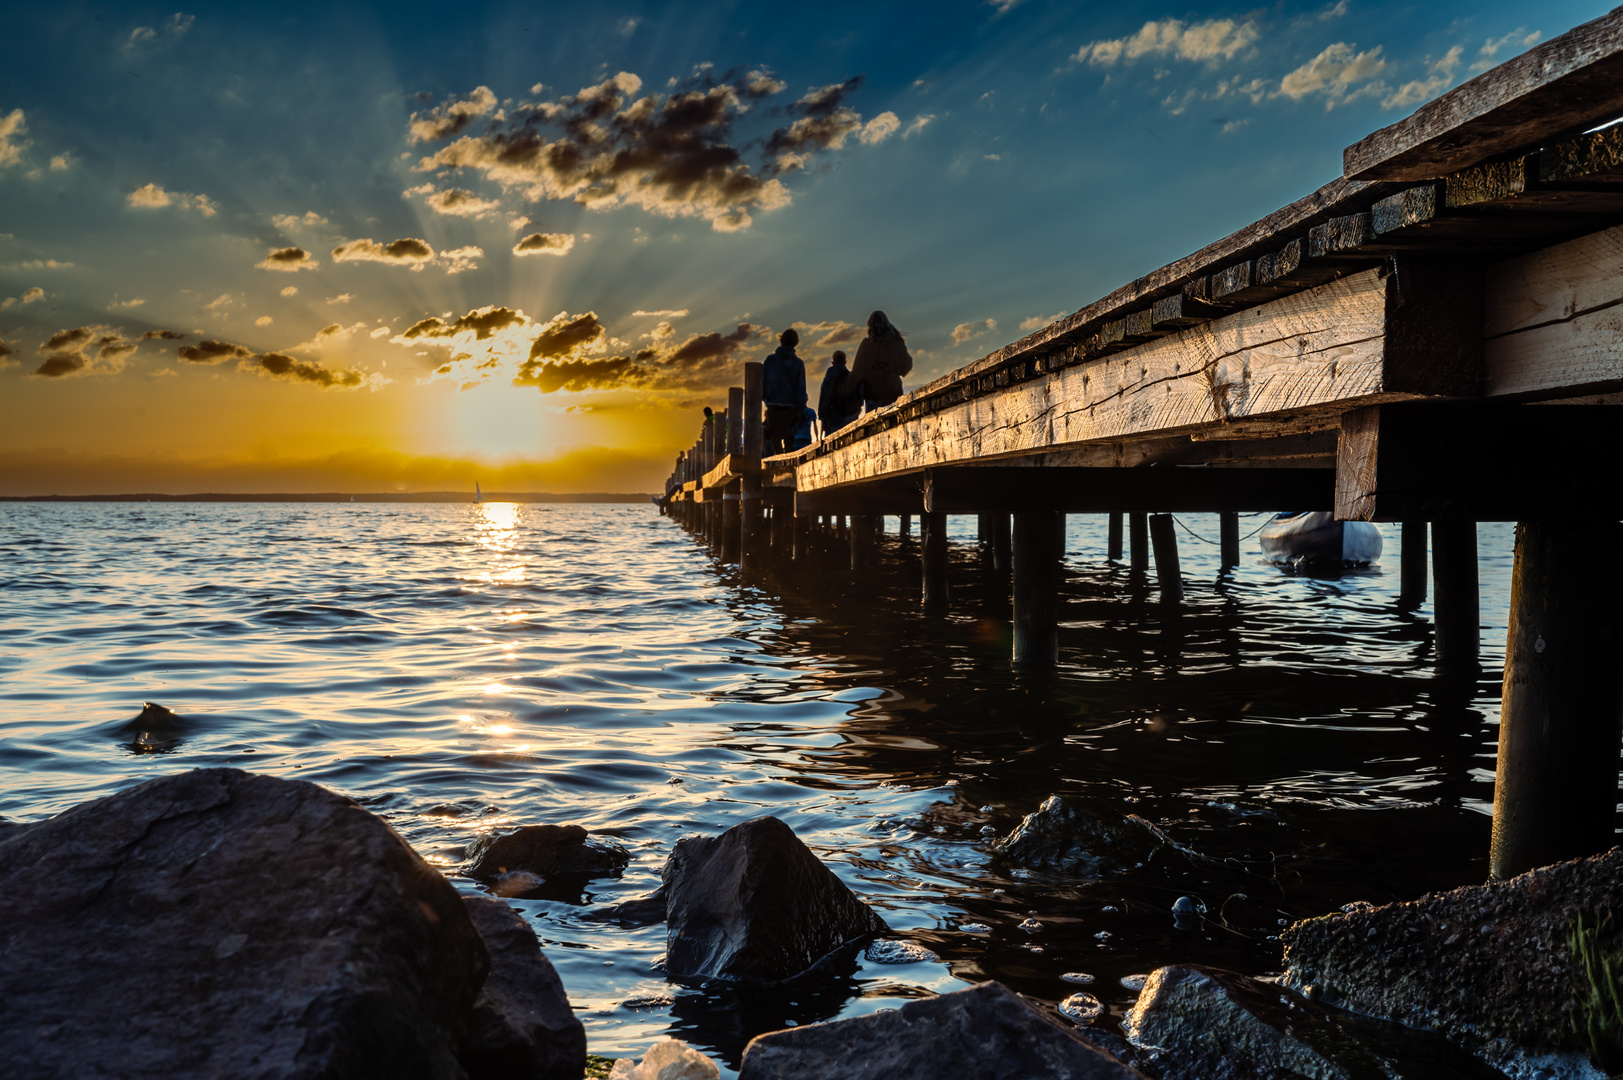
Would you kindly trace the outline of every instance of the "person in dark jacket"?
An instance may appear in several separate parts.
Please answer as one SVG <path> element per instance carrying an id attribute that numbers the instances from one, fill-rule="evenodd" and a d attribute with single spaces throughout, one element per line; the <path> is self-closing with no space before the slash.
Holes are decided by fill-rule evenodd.
<path id="1" fill-rule="evenodd" d="M 780 334 L 780 347 L 764 360 L 762 376 L 762 401 L 765 406 L 764 456 L 787 452 L 791 447 L 795 428 L 807 403 L 807 395 L 804 362 L 794 353 L 800 337 L 791 327 Z"/>
<path id="2" fill-rule="evenodd" d="M 847 425 L 856 418 L 861 402 L 851 392 L 846 352 L 837 349 L 832 355 L 830 366 L 825 373 L 821 382 L 818 416 L 825 438 Z"/>
<path id="3" fill-rule="evenodd" d="M 860 343 L 851 371 L 850 382 L 869 411 L 892 403 L 902 395 L 902 377 L 911 372 L 913 361 L 905 346 L 902 333 L 893 325 L 882 311 L 873 311 L 869 317 L 867 337 Z"/>
<path id="4" fill-rule="evenodd" d="M 818 416 L 810 407 L 802 408 L 802 415 L 794 431 L 791 450 L 798 450 L 810 445 L 812 441 L 812 427 Z"/>

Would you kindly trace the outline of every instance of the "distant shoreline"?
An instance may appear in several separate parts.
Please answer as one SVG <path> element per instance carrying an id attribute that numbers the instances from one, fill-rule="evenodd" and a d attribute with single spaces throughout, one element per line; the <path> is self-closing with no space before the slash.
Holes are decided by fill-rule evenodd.
<path id="1" fill-rule="evenodd" d="M 160 502 L 183 503 L 201 502 L 306 503 L 474 503 L 473 492 L 434 492 L 378 493 L 205 493 L 183 494 L 147 493 L 117 494 L 0 496 L 0 502 Z M 580 493 L 488 492 L 483 494 L 483 502 L 546 503 L 646 503 L 654 497 L 648 493 Z"/>

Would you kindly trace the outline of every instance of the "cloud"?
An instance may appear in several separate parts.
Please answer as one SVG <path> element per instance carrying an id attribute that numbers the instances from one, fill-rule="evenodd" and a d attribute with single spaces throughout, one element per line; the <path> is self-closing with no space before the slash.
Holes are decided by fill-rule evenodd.
<path id="1" fill-rule="evenodd" d="M 267 326 L 273 324 L 273 317 L 266 315 L 255 318 L 254 325 L 257 326 Z"/>
<path id="2" fill-rule="evenodd" d="M 290 214 L 276 215 L 272 220 L 273 225 L 280 230 L 285 232 L 301 228 L 316 227 L 329 224 L 329 220 L 313 211 L 308 211 L 302 216 Z"/>
<path id="3" fill-rule="evenodd" d="M 440 141 L 460 133 L 472 124 L 474 120 L 493 113 L 497 106 L 497 98 L 489 88 L 481 85 L 465 98 L 452 100 L 425 112 L 412 114 L 409 124 L 409 132 L 413 142 Z"/>
<path id="4" fill-rule="evenodd" d="M 1007 14 L 1011 10 L 1025 1 L 1023 0 L 985 0 L 986 5 L 993 7 L 999 16 Z"/>
<path id="5" fill-rule="evenodd" d="M 467 217 L 479 217 L 501 208 L 500 200 L 487 200 L 466 189 L 454 188 L 436 192 L 430 184 L 411 189 L 402 194 L 427 194 L 426 204 L 440 214 Z"/>
<path id="6" fill-rule="evenodd" d="M 133 299 L 122 301 L 115 301 L 110 307 L 117 309 L 128 309 L 142 306 L 146 303 L 145 299 L 139 298 L 131 298 Z"/>
<path id="7" fill-rule="evenodd" d="M 858 137 L 861 142 L 868 145 L 878 144 L 897 132 L 901 127 L 900 120 L 894 112 L 886 111 L 869 120 L 858 133 Z"/>
<path id="8" fill-rule="evenodd" d="M 606 331 L 594 311 L 575 316 L 561 312 L 541 328 L 540 332 L 531 342 L 528 361 L 556 359 L 581 351 L 592 351 L 600 347 L 607 337 Z"/>
<path id="9" fill-rule="evenodd" d="M 362 239 L 339 245 L 332 250 L 332 256 L 335 262 L 374 262 L 408 267 L 419 270 L 434 258 L 434 250 L 425 240 L 414 238 L 400 238 L 388 244 L 382 244 L 370 239 Z"/>
<path id="10" fill-rule="evenodd" d="M 156 39 L 158 35 L 154 28 L 145 26 L 137 26 L 130 34 L 127 41 L 127 45 L 132 46 Z"/>
<path id="11" fill-rule="evenodd" d="M 74 267 L 75 263 L 60 261 L 53 259 L 34 259 L 17 264 L 23 268 L 40 269 L 64 269 Z"/>
<path id="12" fill-rule="evenodd" d="M 353 298 L 352 294 L 347 293 L 343 293 L 327 299 L 325 303 L 329 305 L 348 304 Z"/>
<path id="13" fill-rule="evenodd" d="M 558 233 L 535 233 L 524 237 L 512 249 L 514 255 L 519 256 L 540 255 L 544 254 L 562 256 L 568 253 L 575 244 L 574 234 Z"/>
<path id="14" fill-rule="evenodd" d="M 1463 57 L 1464 47 L 1456 44 L 1442 57 L 1428 63 L 1428 74 L 1426 78 L 1405 83 L 1381 101 L 1384 108 L 1397 108 L 1417 105 L 1438 95 L 1452 84 Z"/>
<path id="15" fill-rule="evenodd" d="M 83 326 L 58 331 L 43 343 L 36 352 L 45 359 L 32 374 L 46 378 L 58 378 L 96 373 L 115 373 L 123 369 L 127 360 L 139 348 L 138 343 L 125 338 L 120 331 L 101 326 Z"/>
<path id="16" fill-rule="evenodd" d="M 127 204 L 135 208 L 153 209 L 175 206 L 185 209 L 195 209 L 205 217 L 214 217 L 217 212 L 216 204 L 206 195 L 167 191 L 156 184 L 150 182 L 127 195 Z"/>
<path id="17" fill-rule="evenodd" d="M 642 79 L 627 71 L 559 100 L 523 104 L 479 135 L 465 135 L 416 163 L 416 171 L 434 173 L 468 169 L 533 201 L 571 200 L 592 210 L 632 205 L 662 216 L 701 218 L 721 233 L 750 227 L 753 214 L 788 206 L 791 194 L 777 176 L 806 166 L 812 153 L 841 148 L 850 135 L 860 131 L 876 142 L 892 133 L 891 120 L 879 117 L 866 126 L 844 98 L 861 80 L 816 89 L 783 111 L 796 119 L 765 138 L 763 165 L 753 169 L 740 148 L 752 140 L 734 138 L 739 120 L 755 103 L 783 90 L 783 82 L 761 70 L 717 81 L 704 69 L 669 94 L 642 94 Z M 413 136 L 441 138 L 451 135 L 448 124 L 423 125 L 418 117 Z"/>
<path id="18" fill-rule="evenodd" d="M 1479 72 L 1493 66 L 1497 62 L 1495 58 L 1501 50 L 1509 48 L 1519 51 L 1529 48 L 1540 40 L 1541 32 L 1536 30 L 1528 32 L 1524 26 L 1517 29 L 1497 39 L 1488 39 L 1479 50 L 1479 59 L 1470 66 L 1470 71 Z"/>
<path id="19" fill-rule="evenodd" d="M 241 359 L 238 370 L 256 372 L 262 375 L 287 381 L 308 383 L 323 388 L 357 388 L 368 383 L 367 377 L 359 371 L 351 369 L 333 369 L 316 362 L 302 360 L 283 352 L 270 351 L 254 357 Z"/>
<path id="20" fill-rule="evenodd" d="M 19 107 L 0 117 L 0 169 L 20 164 L 24 152 L 32 143 L 20 137 L 26 132 L 25 114 Z"/>
<path id="21" fill-rule="evenodd" d="M 635 31 L 641 21 L 639 17 L 627 17 L 622 19 L 617 23 L 616 28 L 617 32 L 622 36 L 631 36 Z"/>
<path id="22" fill-rule="evenodd" d="M 227 293 L 222 293 L 221 295 L 204 305 L 205 309 L 214 312 L 221 312 L 225 309 L 234 305 L 235 301 L 231 294 Z"/>
<path id="23" fill-rule="evenodd" d="M 15 357 L 15 351 L 12 346 L 0 338 L 0 368 L 3 368 L 16 365 L 21 362 Z"/>
<path id="24" fill-rule="evenodd" d="M 177 356 L 181 359 L 192 363 L 205 364 L 213 364 L 234 358 L 243 359 L 253 357 L 253 351 L 242 345 L 207 338 L 194 346 L 182 346 L 177 349 Z"/>
<path id="25" fill-rule="evenodd" d="M 446 274 L 455 274 L 478 269 L 478 265 L 474 260 L 485 256 L 483 249 L 473 245 L 444 250 L 440 253 L 439 260 L 446 265 Z"/>
<path id="26" fill-rule="evenodd" d="M 49 163 L 49 168 L 53 171 L 66 171 L 71 167 L 72 161 L 71 155 L 67 154 L 59 154 L 51 157 Z"/>
<path id="27" fill-rule="evenodd" d="M 20 302 L 25 305 L 44 300 L 47 294 L 41 287 L 35 286 L 24 291 L 21 296 Z"/>
<path id="28" fill-rule="evenodd" d="M 1020 330 L 1028 332 L 1043 328 L 1065 317 L 1069 313 L 1063 310 L 1050 316 L 1033 316 L 1023 319 L 1018 326 Z"/>
<path id="29" fill-rule="evenodd" d="M 632 312 L 632 317 L 671 318 L 679 318 L 686 317 L 689 313 L 689 309 L 638 310 Z"/>
<path id="30" fill-rule="evenodd" d="M 175 13 L 166 21 L 166 29 L 171 33 L 177 36 L 184 35 L 195 22 L 195 15 Z"/>
<path id="31" fill-rule="evenodd" d="M 817 323 L 796 322 L 792 325 L 801 335 L 803 339 L 812 339 L 817 347 L 829 347 L 858 343 L 865 335 L 866 327 L 841 321 L 825 321 Z"/>
<path id="32" fill-rule="evenodd" d="M 280 290 L 280 295 L 285 298 L 289 298 L 297 295 L 299 290 L 297 286 L 289 285 Z"/>
<path id="33" fill-rule="evenodd" d="M 739 323 L 733 332 L 695 335 L 678 345 L 643 349 L 627 355 L 582 356 L 579 346 L 559 351 L 555 340 L 544 343 L 540 337 L 514 381 L 518 385 L 534 385 L 543 393 L 622 389 L 649 391 L 711 389 L 736 379 L 742 351 L 759 345 L 765 331 L 748 323 Z M 588 316 L 595 325 L 595 315 L 573 317 L 565 326 L 582 323 Z"/>
<path id="34" fill-rule="evenodd" d="M 1333 4 L 1328 6 L 1317 15 L 1318 21 L 1326 21 L 1344 16 L 1348 8 L 1348 0 L 1338 0 Z"/>
<path id="35" fill-rule="evenodd" d="M 319 260 L 313 257 L 311 252 L 296 246 L 271 250 L 262 262 L 255 264 L 256 268 L 282 272 L 295 272 L 306 269 L 313 270 L 320 266 Z"/>
<path id="36" fill-rule="evenodd" d="M 184 338 L 184 334 L 165 329 L 159 330 L 151 330 L 144 333 L 141 338 L 142 341 L 153 340 L 178 340 Z"/>
<path id="37" fill-rule="evenodd" d="M 1362 52 L 1355 52 L 1355 46 L 1338 41 L 1328 46 L 1310 61 L 1291 72 L 1282 79 L 1278 93 L 1297 101 L 1312 94 L 1323 94 L 1327 108 L 1346 103 L 1364 95 L 1384 91 L 1384 84 L 1370 82 L 1386 68 L 1386 62 L 1381 56 L 1381 46 Z M 1353 89 L 1356 83 L 1369 83 L 1358 91 Z"/>
<path id="38" fill-rule="evenodd" d="M 1212 62 L 1230 59 L 1259 40 L 1260 32 L 1253 21 L 1237 22 L 1231 19 L 1214 19 L 1192 24 L 1176 19 L 1146 22 L 1138 32 L 1128 37 L 1094 41 L 1082 46 L 1070 59 L 1076 63 L 1088 63 L 1094 66 L 1112 66 L 1123 60 L 1132 61 L 1145 57 L 1167 57 L 1194 62 Z"/>
<path id="39" fill-rule="evenodd" d="M 903 138 L 908 138 L 922 131 L 925 127 L 937 118 L 932 114 L 920 114 L 913 119 L 902 132 Z"/>
<path id="40" fill-rule="evenodd" d="M 961 323 L 954 327 L 950 335 L 951 342 L 956 345 L 965 343 L 973 338 L 996 329 L 997 324 L 994 319 L 989 318 L 980 323 Z"/>
<path id="41" fill-rule="evenodd" d="M 426 318 L 414 324 L 400 335 L 408 341 L 424 338 L 452 338 L 471 331 L 474 340 L 487 340 L 500 331 L 513 326 L 524 326 L 528 321 L 522 313 L 506 307 L 492 305 L 471 310 L 463 316 L 448 320 L 437 317 Z"/>

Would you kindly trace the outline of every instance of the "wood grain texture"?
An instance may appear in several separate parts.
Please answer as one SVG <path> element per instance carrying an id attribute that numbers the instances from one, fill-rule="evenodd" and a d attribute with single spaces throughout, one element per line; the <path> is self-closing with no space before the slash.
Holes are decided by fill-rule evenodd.
<path id="1" fill-rule="evenodd" d="M 1593 392 L 1623 381 L 1623 225 L 1494 265 L 1486 275 L 1485 354 L 1485 393 L 1490 396 Z"/>
<path id="2" fill-rule="evenodd" d="M 1351 180 L 1414 181 L 1436 178 L 1485 161 L 1574 135 L 1623 113 L 1623 11 L 1614 10 L 1473 78 L 1417 110 L 1414 114 L 1357 142 L 1344 150 L 1344 177 Z"/>

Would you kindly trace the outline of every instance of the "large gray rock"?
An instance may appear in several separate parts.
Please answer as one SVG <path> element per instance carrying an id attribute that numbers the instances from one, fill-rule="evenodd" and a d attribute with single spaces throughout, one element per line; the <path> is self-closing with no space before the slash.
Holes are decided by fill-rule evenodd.
<path id="1" fill-rule="evenodd" d="M 1438 1036 L 1332 1010 L 1276 986 L 1230 972 L 1194 965 L 1175 965 L 1155 970 L 1123 1024 L 1129 1039 L 1140 1049 L 1162 1052 L 1142 1059 L 1142 1067 L 1163 1078 L 1186 1077 L 1214 1080 L 1217 1076 L 1250 1076 L 1252 1068 L 1320 1080 L 1502 1080 L 1504 1075 Z"/>
<path id="2" fill-rule="evenodd" d="M 586 1062 L 586 1039 L 583 1026 L 572 1010 L 557 973 L 541 951 L 537 937 L 521 915 L 503 901 L 487 897 L 463 897 L 469 914 L 491 956 L 491 969 L 477 999 L 462 1062 L 473 1077 L 514 1080 L 580 1080 Z"/>
<path id="3" fill-rule="evenodd" d="M 1081 1039 L 1072 1029 L 1051 1018 L 1002 984 L 990 981 L 954 993 L 908 1002 L 899 1007 L 845 1020 L 794 1028 L 758 1036 L 745 1047 L 738 1080 L 940 1080 L 944 1077 L 973 1077 L 977 1080 L 1144 1080 L 1143 1075 Z"/>
<path id="4" fill-rule="evenodd" d="M 456 1051 L 490 960 L 455 890 L 382 821 L 350 801 L 312 784 L 210 768 L 158 779 L 0 836 L 0 1060 L 7 1077 L 146 1078 L 460 1077 Z"/>
<path id="5" fill-rule="evenodd" d="M 592 837 L 581 825 L 527 825 L 507 834 L 483 836 L 468 847 L 469 876 L 484 882 L 515 872 L 531 873 L 543 878 L 559 874 L 599 874 L 617 872 L 629 863 L 629 853 L 616 842 Z"/>
<path id="6" fill-rule="evenodd" d="M 1021 866 L 1070 872 L 1094 877 L 1122 870 L 1146 859 L 1165 838 L 1158 828 L 1137 815 L 1126 815 L 1099 801 L 1082 796 L 1052 796 L 1048 797 L 1035 812 L 1028 814 L 1008 836 L 993 846 L 997 854 Z"/>
<path id="7" fill-rule="evenodd" d="M 768 816 L 741 823 L 717 837 L 685 837 L 678 841 L 662 873 L 668 920 L 666 971 L 674 977 L 705 977 L 754 982 L 778 982 L 800 975 L 849 943 L 888 929 L 882 918 L 854 895 L 778 818 Z"/>
<path id="8" fill-rule="evenodd" d="M 1592 926 L 1599 912 L 1623 912 L 1623 847 L 1602 855 L 1543 867 L 1503 882 L 1457 889 L 1408 902 L 1317 918 L 1294 924 L 1283 933 L 1287 985 L 1364 1013 L 1390 1018 L 1412 1027 L 1442 1030 L 1498 1060 L 1523 1051 L 1554 1051 L 1565 1043 L 1566 1026 L 1584 985 L 1565 938 L 1581 913 Z M 1623 965 L 1623 935 L 1615 934 L 1601 941 L 1602 952 L 1615 965 Z"/>

